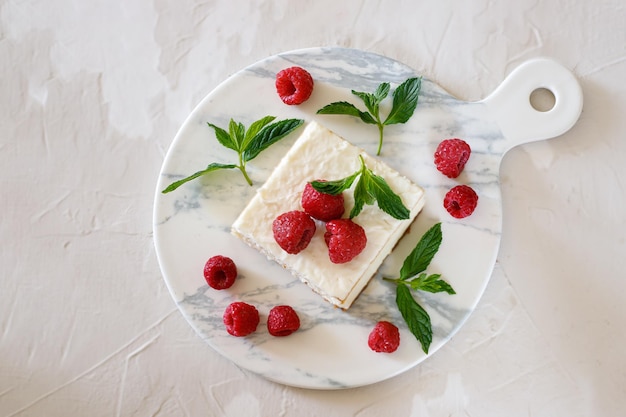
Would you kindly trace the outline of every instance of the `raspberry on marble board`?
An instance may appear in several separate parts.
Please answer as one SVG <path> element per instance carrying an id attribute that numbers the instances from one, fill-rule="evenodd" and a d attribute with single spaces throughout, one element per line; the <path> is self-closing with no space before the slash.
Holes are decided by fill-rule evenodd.
<path id="1" fill-rule="evenodd" d="M 313 91 L 314 81 L 310 73 L 301 67 L 295 66 L 281 70 L 276 76 L 275 85 L 278 95 L 285 104 L 292 105 L 298 105 L 308 100 Z"/>
<path id="2" fill-rule="evenodd" d="M 227 256 L 217 255 L 212 257 L 205 263 L 204 272 L 204 276 L 207 283 L 210 287 L 219 290 L 230 288 L 235 282 L 237 275 L 237 268 L 233 260 Z"/>
<path id="3" fill-rule="evenodd" d="M 434 155 L 434 161 L 438 170 L 449 178 L 457 178 L 463 170 L 471 154 L 471 149 L 468 143 L 461 139 L 454 138 L 452 139 L 444 139 L 438 146 Z"/>
<path id="4" fill-rule="evenodd" d="M 451 216 L 460 219 L 470 216 L 474 211 L 477 205 L 478 199 L 477 193 L 470 187 L 466 185 L 459 185 L 454 187 L 446 193 L 443 203 L 444 206 Z"/>
<path id="5" fill-rule="evenodd" d="M 269 333 L 273 336 L 281 337 L 290 335 L 300 328 L 300 321 L 299 317 L 293 308 L 287 305 L 278 305 L 271 309 L 268 316 L 267 326 Z"/>
<path id="6" fill-rule="evenodd" d="M 398 349 L 400 342 L 400 336 L 398 328 L 393 323 L 386 321 L 379 321 L 371 331 L 368 338 L 368 345 L 373 351 L 377 352 L 392 353 Z"/>
<path id="7" fill-rule="evenodd" d="M 259 313 L 255 306 L 241 301 L 237 301 L 230 304 L 225 310 L 223 316 L 223 322 L 229 334 L 238 337 L 243 337 L 255 332 L 260 320 Z"/>

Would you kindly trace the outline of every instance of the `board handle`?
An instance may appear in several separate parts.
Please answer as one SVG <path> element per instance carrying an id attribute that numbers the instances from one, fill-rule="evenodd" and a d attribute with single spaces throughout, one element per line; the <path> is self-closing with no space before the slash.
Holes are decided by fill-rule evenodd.
<path id="1" fill-rule="evenodd" d="M 576 122 L 581 114 L 583 103 L 583 96 L 581 87 L 574 74 L 557 62 L 548 58 L 536 58 L 525 62 L 508 75 L 495 91 L 482 101 L 488 108 L 489 113 L 493 116 L 500 127 L 505 139 L 502 143 L 503 148 L 499 149 L 503 154 L 510 149 L 520 144 L 556 137 L 568 131 Z M 549 109 L 544 111 L 536 109 L 531 102 L 531 96 L 536 90 L 546 89 L 554 96 L 554 105 Z"/>

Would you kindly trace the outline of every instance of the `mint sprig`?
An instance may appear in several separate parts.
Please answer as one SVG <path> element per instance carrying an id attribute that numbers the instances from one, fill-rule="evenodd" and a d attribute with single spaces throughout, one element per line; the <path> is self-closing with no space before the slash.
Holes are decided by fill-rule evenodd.
<path id="1" fill-rule="evenodd" d="M 311 184 L 314 189 L 320 192 L 333 195 L 337 195 L 350 188 L 356 179 L 359 178 L 354 190 L 354 206 L 349 215 L 350 219 L 356 217 L 362 210 L 365 204 L 372 205 L 377 202 L 379 208 L 386 213 L 397 219 L 404 220 L 409 218 L 410 212 L 403 203 L 401 198 L 392 190 L 383 177 L 377 175 L 370 169 L 365 164 L 363 157 L 359 155 L 360 165 L 360 169 L 354 173 L 342 179 L 326 181 L 312 181 Z"/>
<path id="2" fill-rule="evenodd" d="M 388 96 L 390 89 L 390 84 L 386 82 L 379 85 L 374 93 L 361 92 L 352 90 L 352 93 L 361 99 L 364 103 L 368 111 L 363 111 L 347 101 L 333 102 L 318 110 L 316 114 L 343 115 L 358 117 L 364 122 L 368 124 L 376 124 L 379 132 L 379 143 L 376 155 L 380 155 L 382 149 L 384 132 L 384 127 L 388 125 L 403 123 L 407 122 L 413 114 L 418 102 L 418 99 L 421 88 L 421 77 L 414 77 L 406 80 L 397 87 L 393 93 L 393 102 L 391 111 L 383 121 L 379 113 L 381 103 Z"/>
<path id="3" fill-rule="evenodd" d="M 441 223 L 435 223 L 422 237 L 414 249 L 405 259 L 400 271 L 400 278 L 383 277 L 383 279 L 396 284 L 396 303 L 401 314 L 411 332 L 421 344 L 423 352 L 427 354 L 432 340 L 432 327 L 429 314 L 417 303 L 410 290 L 423 291 L 434 293 L 443 292 L 450 294 L 455 294 L 454 289 L 446 281 L 442 280 L 440 274 L 428 274 L 424 272 L 437 252 L 442 241 Z"/>
<path id="4" fill-rule="evenodd" d="M 216 138 L 221 145 L 236 152 L 238 156 L 238 164 L 231 164 L 211 163 L 207 167 L 171 184 L 161 192 L 165 194 L 173 191 L 185 183 L 201 176 L 220 169 L 239 169 L 249 185 L 254 185 L 246 170 L 246 163 L 258 156 L 264 150 L 284 137 L 303 124 L 304 120 L 298 119 L 287 119 L 272 123 L 276 117 L 266 116 L 250 124 L 248 129 L 241 123 L 231 119 L 227 130 L 210 123 L 207 124 L 214 130 Z"/>

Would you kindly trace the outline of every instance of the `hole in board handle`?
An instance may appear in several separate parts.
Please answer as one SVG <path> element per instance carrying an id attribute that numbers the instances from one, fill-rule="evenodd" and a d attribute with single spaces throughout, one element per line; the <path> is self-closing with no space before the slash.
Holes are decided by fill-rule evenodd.
<path id="1" fill-rule="evenodd" d="M 531 93 L 529 98 L 531 106 L 536 110 L 540 112 L 546 112 L 551 110 L 555 107 L 556 99 L 554 93 L 550 90 L 546 88 L 537 88 Z"/>

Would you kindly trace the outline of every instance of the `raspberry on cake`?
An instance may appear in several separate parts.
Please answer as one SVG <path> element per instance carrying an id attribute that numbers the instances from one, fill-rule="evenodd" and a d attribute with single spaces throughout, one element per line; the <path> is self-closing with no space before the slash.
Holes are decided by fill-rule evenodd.
<path id="1" fill-rule="evenodd" d="M 345 211 L 343 194 L 332 195 L 319 192 L 312 187 L 311 183 L 307 183 L 302 194 L 301 203 L 304 211 L 312 217 L 319 220 L 327 222 L 336 219 L 341 218 Z M 325 180 L 319 180 L 323 182 Z"/>
<path id="2" fill-rule="evenodd" d="M 329 249 L 329 257 L 331 261 L 336 264 L 350 262 L 363 251 L 366 246 L 367 240 L 366 234 L 363 228 L 358 224 L 349 219 L 335 219 L 326 223 L 326 232 L 324 236 L 325 241 Z"/>
<path id="3" fill-rule="evenodd" d="M 275 239 L 279 246 L 289 254 L 296 254 L 307 248 L 315 232 L 316 228 L 315 223 L 307 213 L 297 210 L 293 210 L 279 215 L 272 223 L 272 231 Z"/>
<path id="4" fill-rule="evenodd" d="M 423 189 L 382 162 L 366 153 L 315 121 L 311 121 L 233 224 L 232 233 L 249 245 L 287 269 L 330 303 L 347 310 L 365 287 L 423 207 L 425 194 Z M 274 239 L 272 224 L 275 218 L 282 213 L 302 209 L 301 204 L 302 191 L 307 183 L 319 178 L 343 178 L 352 174 L 360 168 L 359 156 L 363 157 L 368 168 L 385 179 L 389 186 L 401 199 L 410 212 L 409 220 L 397 220 L 374 205 L 366 205 L 354 220 L 363 228 L 367 237 L 367 244 L 359 255 L 349 262 L 334 264 L 329 257 L 329 250 L 324 237 L 325 227 L 318 227 L 306 250 L 294 255 L 284 251 Z M 352 190 L 344 192 L 346 212 L 354 205 Z"/>

